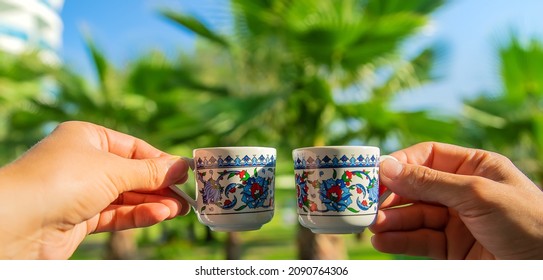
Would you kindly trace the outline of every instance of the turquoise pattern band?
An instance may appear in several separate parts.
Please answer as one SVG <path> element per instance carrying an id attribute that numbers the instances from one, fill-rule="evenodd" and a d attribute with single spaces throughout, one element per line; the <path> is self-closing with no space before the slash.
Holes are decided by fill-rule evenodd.
<path id="1" fill-rule="evenodd" d="M 227 154 L 223 159 L 223 156 L 211 156 L 210 158 L 204 157 L 199 157 L 195 158 L 196 169 L 204 169 L 227 168 L 236 168 L 259 167 L 275 167 L 276 163 L 276 159 L 274 155 L 266 154 L 261 154 L 259 155 L 251 155 L 253 156 L 245 155 L 241 156 L 237 155 L 233 156 Z"/>
<path id="2" fill-rule="evenodd" d="M 310 156 L 299 155 L 294 158 L 294 170 L 306 169 L 329 168 L 341 168 L 364 167 L 376 167 L 378 163 L 379 157 L 375 155 L 350 155 L 352 156 L 342 155 L 340 156 L 334 155 L 330 157 L 329 155 L 325 155 L 322 159 L 318 156 L 314 158 Z"/>

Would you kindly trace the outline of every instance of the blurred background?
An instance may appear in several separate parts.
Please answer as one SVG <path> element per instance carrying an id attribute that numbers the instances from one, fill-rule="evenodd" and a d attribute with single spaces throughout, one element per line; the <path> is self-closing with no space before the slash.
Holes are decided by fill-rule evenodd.
<path id="1" fill-rule="evenodd" d="M 68 120 L 90 121 L 136 136 L 169 153 L 190 156 L 194 148 L 209 146 L 256 145 L 277 147 L 278 152 L 275 217 L 259 231 L 232 233 L 211 232 L 197 221 L 194 213 L 148 228 L 91 235 L 73 255 L 72 259 L 403 259 L 407 256 L 383 254 L 372 249 L 369 232 L 355 235 L 316 235 L 298 226 L 291 151 L 296 147 L 322 145 L 378 145 L 386 153 L 423 141 L 439 141 L 496 151 L 507 156 L 540 186 L 543 178 L 543 23 L 539 15 L 543 8 L 542 1 L 394 0 L 352 0 L 330 1 L 296 0 L 159 0 L 74 1 L 52 0 L 0 0 L 0 165 L 10 162 L 54 129 L 58 123 Z M 194 187 L 192 177 L 182 188 L 191 193 Z"/>

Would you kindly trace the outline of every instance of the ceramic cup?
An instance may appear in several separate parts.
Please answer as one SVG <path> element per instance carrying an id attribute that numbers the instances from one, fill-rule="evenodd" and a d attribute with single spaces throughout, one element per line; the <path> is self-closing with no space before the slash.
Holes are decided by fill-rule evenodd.
<path id="1" fill-rule="evenodd" d="M 189 202 L 196 213 L 200 222 L 215 231 L 245 231 L 258 229 L 271 220 L 274 214 L 274 196 L 276 153 L 275 148 L 259 147 L 215 147 L 211 148 L 201 148 L 193 150 L 193 159 L 187 159 L 193 170 L 196 183 L 196 200 L 175 187 L 171 188 Z"/>
<path id="2" fill-rule="evenodd" d="M 295 178 L 297 193 L 297 205 L 298 219 L 301 224 L 315 233 L 334 234 L 359 233 L 374 222 L 377 214 L 380 195 L 379 188 L 379 160 L 385 157 L 395 158 L 388 156 L 380 156 L 380 148 L 371 146 L 321 146 L 295 149 L 292 153 L 294 162 Z M 382 194 L 382 199 L 390 193 Z"/>

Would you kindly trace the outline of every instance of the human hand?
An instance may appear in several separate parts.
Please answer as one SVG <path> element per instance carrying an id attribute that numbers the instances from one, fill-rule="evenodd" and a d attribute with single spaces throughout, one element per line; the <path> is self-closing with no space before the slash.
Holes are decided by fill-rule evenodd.
<path id="1" fill-rule="evenodd" d="M 375 234 L 372 238 L 373 245 L 377 250 L 388 253 L 430 257 L 436 259 L 543 259 L 543 192 L 506 158 L 495 153 L 438 143 L 422 143 L 391 154 L 400 161 L 388 160 L 383 161 L 380 167 L 380 181 L 394 193 L 382 205 L 375 222 L 369 229 Z"/>
<path id="2" fill-rule="evenodd" d="M 169 186 L 186 181 L 188 174 L 188 166 L 185 161 L 160 151 L 141 140 L 100 126 L 82 122 L 67 122 L 58 126 L 52 133 L 17 160 L 0 170 L 0 258 L 29 259 L 68 259 L 88 234 L 99 232 L 114 231 L 153 225 L 164 220 L 186 214 L 190 209 L 187 203 L 172 191 Z"/>

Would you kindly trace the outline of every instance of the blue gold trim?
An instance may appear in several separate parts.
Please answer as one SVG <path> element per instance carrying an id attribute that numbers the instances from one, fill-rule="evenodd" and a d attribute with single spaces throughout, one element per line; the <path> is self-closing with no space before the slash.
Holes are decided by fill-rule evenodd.
<path id="1" fill-rule="evenodd" d="M 218 158 L 211 156 L 210 158 L 204 157 L 199 157 L 195 158 L 196 169 L 199 169 L 230 168 L 234 167 L 238 168 L 255 167 L 276 167 L 276 159 L 274 155 L 264 154 L 259 155 L 251 155 L 253 156 L 246 155 L 242 156 L 236 155 L 233 158 L 230 154 L 223 158 L 223 156 L 218 156 Z"/>
<path id="2" fill-rule="evenodd" d="M 338 157 L 337 155 L 333 155 L 332 158 L 328 155 L 325 155 L 322 159 L 317 155 L 314 159 L 311 155 L 307 157 L 302 155 L 294 158 L 294 170 L 305 169 L 330 168 L 341 168 L 364 167 L 376 167 L 378 163 L 379 158 L 375 155 L 353 155 L 349 156 L 343 155 Z"/>

